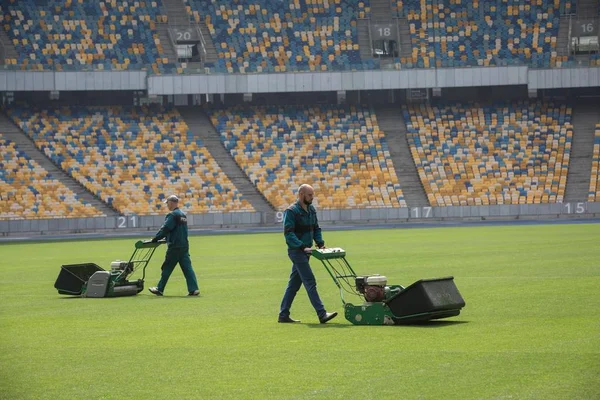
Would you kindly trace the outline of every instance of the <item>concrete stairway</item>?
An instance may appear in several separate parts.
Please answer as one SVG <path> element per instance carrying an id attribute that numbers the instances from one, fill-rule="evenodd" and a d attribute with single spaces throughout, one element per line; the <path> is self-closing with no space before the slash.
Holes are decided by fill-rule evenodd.
<path id="1" fill-rule="evenodd" d="M 396 28 L 399 29 L 398 20 L 396 17 L 396 11 L 392 9 L 392 5 L 390 0 L 371 0 L 370 5 L 370 24 L 381 23 L 387 23 L 396 24 Z M 393 58 L 387 57 L 382 57 L 380 60 L 382 68 L 388 68 L 394 65 L 395 62 Z M 399 38 L 399 34 L 398 36 L 390 37 L 391 40 L 398 42 Z M 401 43 L 396 43 L 396 46 L 401 48 Z M 372 45 L 371 35 L 368 42 Z M 371 54 L 373 54 L 373 49 L 370 47 Z M 362 52 L 360 57 L 363 57 Z M 360 30 L 359 32 L 359 39 L 360 37 Z"/>
<path id="2" fill-rule="evenodd" d="M 256 211 L 266 213 L 267 219 L 266 223 L 274 223 L 274 209 L 250 181 L 247 176 L 237 164 L 233 158 L 223 145 L 221 141 L 220 136 L 212 124 L 209 118 L 201 108 L 195 107 L 178 107 L 178 109 L 192 133 L 201 139 L 203 143 L 222 170 L 246 199 L 250 202 Z"/>
<path id="3" fill-rule="evenodd" d="M 569 38 L 570 20 L 570 16 L 564 16 L 560 18 L 558 35 L 557 40 L 557 46 L 556 50 L 558 56 L 569 56 Z"/>
<path id="4" fill-rule="evenodd" d="M 399 108 L 384 108 L 375 110 L 379 127 L 384 133 L 389 147 L 390 153 L 406 202 L 409 207 L 426 206 L 430 206 L 419 177 L 411 154 L 406 136 L 407 130 Z"/>
<path id="5" fill-rule="evenodd" d="M 108 216 L 116 216 L 120 214 L 115 210 L 89 192 L 84 186 L 79 183 L 55 164 L 35 146 L 34 142 L 7 117 L 0 112 L 0 133 L 7 139 L 15 143 L 18 149 L 26 154 L 36 162 L 55 178 L 76 194 L 81 199 Z"/>
<path id="6" fill-rule="evenodd" d="M 184 26 L 186 27 L 190 25 L 190 20 L 191 16 L 189 15 L 183 2 L 183 0 L 162 0 L 163 5 L 163 9 L 168 17 L 169 24 L 175 26 Z"/>
<path id="7" fill-rule="evenodd" d="M 0 52 L 3 52 L 0 55 L 0 64 L 5 64 L 5 59 L 14 59 L 18 58 L 18 54 L 12 42 L 3 28 L 0 28 Z"/>
<path id="8" fill-rule="evenodd" d="M 178 60 L 178 56 L 169 36 L 169 25 L 165 23 L 157 23 L 156 28 L 161 44 L 162 44 L 163 52 L 160 56 L 168 58 L 168 63 L 176 63 Z"/>
<path id="9" fill-rule="evenodd" d="M 381 22 L 385 21 L 386 22 L 390 21 L 392 17 L 392 13 L 391 4 L 390 0 L 370 0 L 371 19 L 372 21 Z"/>
<path id="10" fill-rule="evenodd" d="M 360 52 L 360 57 L 364 60 L 373 58 L 373 51 L 371 37 L 369 27 L 369 19 L 359 19 L 357 27 L 358 29 L 358 41 Z"/>
<path id="11" fill-rule="evenodd" d="M 573 121 L 574 131 L 565 194 L 564 202 L 582 202 L 587 201 L 590 181 L 592 160 L 595 125 L 600 122 L 600 105 L 580 105 L 573 108 Z"/>
<path id="12" fill-rule="evenodd" d="M 190 17 L 182 0 L 162 0 L 164 13 L 168 16 L 168 23 L 157 23 L 157 31 L 163 48 L 163 52 L 162 56 L 168 58 L 169 63 L 176 63 L 178 59 L 177 51 L 169 35 L 169 28 L 177 26 L 186 27 L 190 25 Z"/>
<path id="13" fill-rule="evenodd" d="M 399 55 L 402 58 L 410 58 L 412 55 L 412 46 L 408 20 L 405 18 L 400 18 L 397 23 L 400 43 L 399 44 L 400 48 Z"/>
<path id="14" fill-rule="evenodd" d="M 168 27 L 194 27 L 199 29 L 202 35 L 202 44 L 206 52 L 203 56 L 203 63 L 215 63 L 218 59 L 218 55 L 209 31 L 204 21 L 196 23 L 188 13 L 182 0 L 162 0 L 165 12 L 167 14 L 169 23 L 161 27 L 159 25 L 159 35 L 166 30 L 166 38 L 168 41 Z M 191 68 L 196 69 L 201 66 L 195 65 L 187 65 Z M 174 52 L 175 57 L 174 60 L 177 61 L 177 56 Z M 161 44 L 163 40 L 163 36 L 161 34 Z"/>
<path id="15" fill-rule="evenodd" d="M 576 12 L 578 17 L 584 17 L 588 18 L 593 17 L 597 17 L 600 4 L 599 0 L 577 0 L 577 7 Z"/>
<path id="16" fill-rule="evenodd" d="M 198 26 L 202 34 L 204 41 L 204 46 L 206 51 L 204 63 L 215 63 L 218 59 L 218 55 L 211 35 L 209 30 L 204 21 L 199 21 Z"/>

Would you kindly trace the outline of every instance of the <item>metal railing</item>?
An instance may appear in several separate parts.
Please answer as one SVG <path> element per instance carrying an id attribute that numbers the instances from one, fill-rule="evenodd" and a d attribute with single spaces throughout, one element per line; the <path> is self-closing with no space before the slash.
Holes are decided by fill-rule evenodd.
<path id="1" fill-rule="evenodd" d="M 195 26 L 196 31 L 198 32 L 202 48 L 203 56 L 201 57 L 201 61 L 206 63 L 207 59 L 207 53 L 206 46 L 207 48 L 207 43 L 202 32 L 201 26 L 200 25 L 196 23 Z"/>
<path id="2" fill-rule="evenodd" d="M 373 44 L 371 28 L 371 20 L 369 19 L 367 19 L 367 25 L 369 41 L 370 52 L 373 57 L 373 55 L 374 51 Z"/>
<path id="3" fill-rule="evenodd" d="M 401 54 L 401 48 L 402 46 L 400 32 L 400 18 L 396 17 L 394 17 L 393 20 L 395 21 L 396 31 L 396 37 L 397 43 L 396 47 L 397 55 L 399 58 Z"/>
<path id="4" fill-rule="evenodd" d="M 31 64 L 23 65 L 25 64 L 11 65 L 0 65 L 0 70 L 31 72 L 112 72 L 135 71 L 145 71 L 151 69 L 150 63 L 146 64 L 129 64 L 128 69 L 116 67 L 109 65 L 103 64 L 101 69 L 99 65 L 89 64 L 80 64 L 76 65 L 60 64 L 58 69 L 55 65 Z"/>
<path id="5" fill-rule="evenodd" d="M 567 54 L 570 55 L 571 55 L 572 48 L 571 50 L 572 42 L 571 44 L 572 39 L 572 18 L 573 14 L 569 15 L 568 37 L 567 40 Z"/>
<path id="6" fill-rule="evenodd" d="M 175 60 L 173 61 L 177 62 L 178 58 L 177 49 L 177 47 L 170 28 L 167 28 L 167 33 L 171 47 L 173 50 L 175 54 Z"/>

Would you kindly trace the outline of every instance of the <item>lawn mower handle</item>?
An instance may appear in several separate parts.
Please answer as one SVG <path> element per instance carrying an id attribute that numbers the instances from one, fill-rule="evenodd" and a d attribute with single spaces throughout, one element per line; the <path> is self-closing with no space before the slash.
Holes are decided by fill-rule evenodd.
<path id="1" fill-rule="evenodd" d="M 155 248 L 161 245 L 166 243 L 166 239 L 162 239 L 154 243 L 152 240 L 140 240 L 135 243 L 135 247 L 136 249 L 145 248 Z"/>

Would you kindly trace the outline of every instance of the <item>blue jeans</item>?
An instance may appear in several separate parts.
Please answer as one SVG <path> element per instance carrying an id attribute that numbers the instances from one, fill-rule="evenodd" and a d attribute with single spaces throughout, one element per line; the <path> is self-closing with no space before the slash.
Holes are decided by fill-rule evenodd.
<path id="1" fill-rule="evenodd" d="M 161 270 L 162 270 L 161 277 L 158 283 L 157 287 L 159 291 L 164 292 L 167 283 L 175 267 L 179 263 L 187 283 L 188 292 L 192 292 L 199 289 L 196 276 L 192 266 L 188 248 L 168 248 L 166 253 L 165 260 L 162 265 Z"/>
<path id="2" fill-rule="evenodd" d="M 297 249 L 288 249 L 288 255 L 293 264 L 289 280 L 280 308 L 279 317 L 289 317 L 292 304 L 297 292 L 303 283 L 308 294 L 309 299 L 319 318 L 325 316 L 326 311 L 317 291 L 316 280 L 309 263 L 309 256 L 303 250 Z"/>

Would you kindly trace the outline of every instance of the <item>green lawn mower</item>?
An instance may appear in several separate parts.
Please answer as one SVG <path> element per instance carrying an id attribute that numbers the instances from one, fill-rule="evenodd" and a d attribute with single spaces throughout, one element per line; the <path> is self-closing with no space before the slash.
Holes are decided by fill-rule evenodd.
<path id="1" fill-rule="evenodd" d="M 111 271 L 106 271 L 96 264 L 92 263 L 62 265 L 59 275 L 54 285 L 59 294 L 95 298 L 129 296 L 135 295 L 144 289 L 145 270 L 157 247 L 166 242 L 162 240 L 155 243 L 148 241 L 136 241 L 133 253 L 128 261 L 111 261 Z M 128 277 L 140 269 L 142 270 L 142 278 L 135 280 L 128 280 Z"/>
<path id="2" fill-rule="evenodd" d="M 388 285 L 386 276 L 372 275 L 357 276 L 346 258 L 346 250 L 339 248 L 313 249 L 312 255 L 321 261 L 339 289 L 341 298 L 344 305 L 345 318 L 353 324 L 358 325 L 395 325 L 421 323 L 426 321 L 445 318 L 459 315 L 465 303 L 454 282 L 452 277 L 419 280 L 407 287 L 399 285 Z M 346 302 L 344 298 L 344 292 L 364 298 L 365 303 L 357 305 Z"/>

